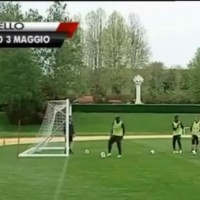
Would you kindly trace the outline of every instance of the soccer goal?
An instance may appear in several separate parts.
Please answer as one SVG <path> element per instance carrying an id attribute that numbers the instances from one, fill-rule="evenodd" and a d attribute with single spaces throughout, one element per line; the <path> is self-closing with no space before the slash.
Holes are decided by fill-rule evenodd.
<path id="1" fill-rule="evenodd" d="M 189 125 L 188 127 L 184 127 L 183 131 L 183 135 L 190 135 L 191 134 Z"/>
<path id="2" fill-rule="evenodd" d="M 69 155 L 69 118 L 72 114 L 72 107 L 69 100 L 65 100 L 61 100 L 49 101 L 48 104 L 47 108 L 43 121 L 38 133 L 32 145 L 29 146 L 29 148 L 18 155 L 20 157 L 68 157 Z"/>

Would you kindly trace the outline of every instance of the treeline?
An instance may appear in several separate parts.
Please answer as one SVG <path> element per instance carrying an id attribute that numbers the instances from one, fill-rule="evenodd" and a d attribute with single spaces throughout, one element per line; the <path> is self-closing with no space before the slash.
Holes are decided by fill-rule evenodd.
<path id="1" fill-rule="evenodd" d="M 66 40 L 62 48 L 58 49 L 0 49 L 0 103 L 8 105 L 6 110 L 11 122 L 16 123 L 20 118 L 23 123 L 35 123 L 41 120 L 45 106 L 45 102 L 50 99 L 64 99 L 66 98 L 75 99 L 81 96 L 88 95 L 94 96 L 97 102 L 104 102 L 110 99 L 120 99 L 124 102 L 130 102 L 134 101 L 135 95 L 135 89 L 132 80 L 135 74 L 140 74 L 144 77 L 144 81 L 142 89 L 143 101 L 146 103 L 199 103 L 200 89 L 200 84 L 198 80 L 200 71 L 200 50 L 198 50 L 194 58 L 189 64 L 187 70 L 180 67 L 169 68 L 160 62 L 149 63 L 149 59 L 151 54 L 144 28 L 141 24 L 139 19 L 134 13 L 130 13 L 128 21 L 119 13 L 115 11 L 111 15 L 107 16 L 104 10 L 100 8 L 95 11 L 91 11 L 84 19 L 80 16 L 71 16 L 67 9 L 67 4 L 58 1 L 53 3 L 47 10 L 46 15 L 43 16 L 36 10 L 31 9 L 25 13 L 23 13 L 19 4 L 8 2 L 0 2 L 0 17 L 1 21 L 45 22 L 62 21 L 79 21 L 80 23 L 78 30 L 72 39 Z"/>

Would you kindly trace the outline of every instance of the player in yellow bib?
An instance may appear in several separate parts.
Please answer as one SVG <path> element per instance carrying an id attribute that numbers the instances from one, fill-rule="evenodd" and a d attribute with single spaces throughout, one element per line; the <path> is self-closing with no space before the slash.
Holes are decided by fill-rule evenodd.
<path id="1" fill-rule="evenodd" d="M 112 145 L 115 143 L 117 144 L 118 152 L 119 153 L 118 157 L 121 157 L 122 155 L 122 143 L 123 137 L 125 134 L 125 128 L 124 124 L 120 118 L 119 116 L 116 116 L 114 121 L 112 125 L 111 136 L 108 143 L 108 152 L 107 156 L 111 156 Z"/>
<path id="2" fill-rule="evenodd" d="M 199 140 L 200 126 L 200 120 L 199 122 L 198 118 L 195 118 L 194 122 L 192 123 L 190 128 L 192 137 L 192 153 L 196 154 L 198 149 Z"/>
<path id="3" fill-rule="evenodd" d="M 174 153 L 182 153 L 181 134 L 182 136 L 183 129 L 184 127 L 182 123 L 179 119 L 179 117 L 180 116 L 176 115 L 172 124 L 173 134 L 172 144 Z M 178 144 L 179 150 L 178 152 L 176 149 L 176 144 Z"/>

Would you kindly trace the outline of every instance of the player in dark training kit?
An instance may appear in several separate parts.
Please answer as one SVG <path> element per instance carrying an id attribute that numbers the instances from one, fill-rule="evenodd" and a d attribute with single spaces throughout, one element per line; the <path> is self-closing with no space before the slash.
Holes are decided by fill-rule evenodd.
<path id="1" fill-rule="evenodd" d="M 117 144 L 118 152 L 119 153 L 118 157 L 121 157 L 122 155 L 122 143 L 123 137 L 125 134 L 125 128 L 124 124 L 118 115 L 117 117 L 116 115 L 114 122 L 112 123 L 112 127 L 111 134 L 110 138 L 108 142 L 108 152 L 107 156 L 111 156 L 112 145 L 115 143 Z"/>
<path id="2" fill-rule="evenodd" d="M 183 129 L 184 127 L 182 123 L 179 119 L 179 117 L 177 114 L 174 119 L 174 122 L 172 123 L 173 135 L 172 144 L 174 153 L 178 153 L 182 153 L 181 135 L 182 135 Z M 180 152 L 176 151 L 176 144 L 178 144 L 179 150 L 179 151 Z"/>
<path id="3" fill-rule="evenodd" d="M 72 148 L 73 138 L 75 135 L 74 125 L 72 121 L 72 117 L 70 115 L 69 120 L 69 153 L 72 154 L 73 154 Z M 66 125 L 64 125 L 64 136 L 66 133 Z M 66 149 L 65 152 L 66 154 Z"/>
<path id="4" fill-rule="evenodd" d="M 192 153 L 195 154 L 197 153 L 199 141 L 200 125 L 200 120 L 199 122 L 198 118 L 195 118 L 194 122 L 192 123 L 190 129 L 192 137 Z"/>

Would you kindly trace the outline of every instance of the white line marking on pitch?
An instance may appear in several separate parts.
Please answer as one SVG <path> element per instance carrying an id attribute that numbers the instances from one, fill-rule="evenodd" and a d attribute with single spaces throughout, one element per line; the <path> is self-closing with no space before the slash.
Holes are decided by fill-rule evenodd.
<path id="1" fill-rule="evenodd" d="M 172 135 L 168 135 L 170 134 L 166 135 L 128 135 L 123 139 L 167 139 L 172 137 Z M 107 136 L 77 136 L 77 138 L 75 138 L 75 141 L 93 141 L 104 140 L 108 140 L 109 137 Z M 17 138 L 3 138 L 5 139 L 0 139 L 0 146 L 8 145 L 12 145 L 17 144 Z M 35 143 L 35 138 L 21 138 L 20 140 L 20 144 L 24 144 Z M 181 137 L 185 138 L 189 138 L 192 136 L 188 135 L 184 135 Z M 62 141 L 62 139 L 60 138 L 55 138 L 55 141 Z"/>
<path id="2" fill-rule="evenodd" d="M 58 200 L 59 195 L 61 190 L 62 184 L 63 186 L 64 177 L 67 172 L 68 167 L 69 163 L 69 160 L 70 156 L 67 158 L 66 159 L 63 166 L 62 171 L 58 180 L 57 186 L 55 190 L 53 200 Z"/>

